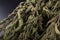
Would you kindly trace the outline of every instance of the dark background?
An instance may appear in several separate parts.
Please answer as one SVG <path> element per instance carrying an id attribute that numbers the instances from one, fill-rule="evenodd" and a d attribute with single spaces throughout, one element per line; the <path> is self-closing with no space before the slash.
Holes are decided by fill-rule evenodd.
<path id="1" fill-rule="evenodd" d="M 0 21 L 6 17 L 17 7 L 20 2 L 24 1 L 26 0 L 0 0 Z"/>

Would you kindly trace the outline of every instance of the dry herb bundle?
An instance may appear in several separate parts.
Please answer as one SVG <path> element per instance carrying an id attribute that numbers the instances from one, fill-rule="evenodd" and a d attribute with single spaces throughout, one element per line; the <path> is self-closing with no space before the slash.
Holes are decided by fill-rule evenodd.
<path id="1" fill-rule="evenodd" d="M 0 21 L 0 40 L 60 40 L 60 30 L 59 32 L 60 28 L 60 8 L 59 10 L 60 6 L 60 0 L 26 0 L 25 2 L 21 2 L 15 10 L 9 15 L 8 15 L 7 19 L 6 17 L 3 21 Z"/>

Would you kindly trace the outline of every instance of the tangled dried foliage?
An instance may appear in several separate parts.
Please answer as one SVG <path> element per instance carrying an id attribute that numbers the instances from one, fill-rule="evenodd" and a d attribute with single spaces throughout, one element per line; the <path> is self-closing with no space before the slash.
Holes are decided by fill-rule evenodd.
<path id="1" fill-rule="evenodd" d="M 60 0 L 26 0 L 26 2 L 21 2 L 17 8 L 9 15 L 8 16 L 8 17 L 4 19 L 4 20 L 0 22 L 0 40 L 60 40 L 60 30 L 59 32 L 60 28 Z"/>

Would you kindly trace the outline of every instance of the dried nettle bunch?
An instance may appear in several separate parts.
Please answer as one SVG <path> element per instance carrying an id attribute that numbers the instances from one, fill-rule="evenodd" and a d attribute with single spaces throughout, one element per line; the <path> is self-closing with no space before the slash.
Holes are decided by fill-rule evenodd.
<path id="1" fill-rule="evenodd" d="M 60 0 L 26 0 L 25 2 L 21 2 L 15 10 L 9 15 L 8 15 L 7 19 L 6 17 L 3 21 L 0 21 L 0 40 L 60 40 Z"/>

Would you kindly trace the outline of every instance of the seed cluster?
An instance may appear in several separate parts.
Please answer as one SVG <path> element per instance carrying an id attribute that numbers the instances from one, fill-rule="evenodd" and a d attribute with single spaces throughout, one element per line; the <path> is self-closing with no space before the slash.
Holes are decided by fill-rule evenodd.
<path id="1" fill-rule="evenodd" d="M 1 21 L 0 22 L 0 40 L 60 40 L 60 36 L 59 38 L 60 34 L 60 30 L 59 32 L 60 28 L 60 8 L 59 10 L 60 6 L 60 0 L 26 0 L 25 2 L 21 2 L 15 10 L 9 15 L 8 16 L 8 17 Z"/>

